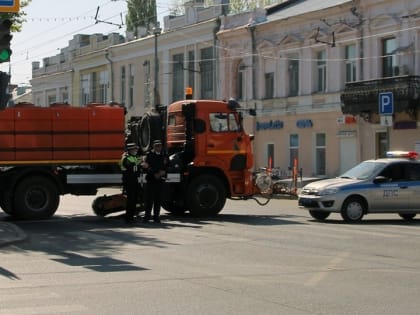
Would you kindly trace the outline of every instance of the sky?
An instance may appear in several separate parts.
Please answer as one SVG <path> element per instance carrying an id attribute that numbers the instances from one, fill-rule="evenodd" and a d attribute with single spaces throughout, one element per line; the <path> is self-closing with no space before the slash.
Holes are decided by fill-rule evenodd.
<path id="1" fill-rule="evenodd" d="M 27 13 L 26 20 L 20 33 L 12 33 L 13 37 L 11 45 L 12 53 L 10 63 L 4 63 L 0 65 L 0 71 L 11 72 L 11 84 L 26 85 L 32 77 L 32 61 L 38 61 L 42 62 L 43 58 L 59 54 L 61 49 L 66 47 L 75 34 L 93 34 L 98 33 L 107 34 L 115 32 L 125 36 L 125 16 L 127 12 L 127 4 L 125 0 L 34 0 L 22 10 Z M 157 0 L 157 8 L 159 19 L 163 28 L 163 16 L 169 15 L 169 7 L 173 2 L 169 0 Z M 108 23 L 100 22 L 96 23 L 95 16 L 98 11 L 97 20 L 109 22 Z M 118 27 L 123 23 L 123 27 Z"/>

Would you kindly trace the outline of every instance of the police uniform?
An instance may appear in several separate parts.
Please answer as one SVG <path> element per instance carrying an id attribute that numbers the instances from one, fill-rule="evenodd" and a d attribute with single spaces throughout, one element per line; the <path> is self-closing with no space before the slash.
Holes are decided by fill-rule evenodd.
<path id="1" fill-rule="evenodd" d="M 151 219 L 151 213 L 153 208 L 153 218 L 154 222 L 160 222 L 159 214 L 160 215 L 161 198 L 166 166 L 167 162 L 167 158 L 161 149 L 158 151 L 157 146 L 162 146 L 161 140 L 156 140 L 153 144 L 153 150 L 148 153 L 145 160 L 147 166 L 146 185 L 146 204 L 145 215 L 143 221 L 146 222 Z"/>
<path id="2" fill-rule="evenodd" d="M 139 160 L 137 154 L 138 146 L 132 142 L 127 145 L 127 151 L 123 155 L 120 162 L 120 165 L 122 173 L 123 188 L 123 192 L 127 197 L 127 201 L 125 219 L 126 223 L 130 223 L 134 222 L 134 216 L 136 212 L 136 206 L 140 187 L 138 182 L 139 172 Z"/>

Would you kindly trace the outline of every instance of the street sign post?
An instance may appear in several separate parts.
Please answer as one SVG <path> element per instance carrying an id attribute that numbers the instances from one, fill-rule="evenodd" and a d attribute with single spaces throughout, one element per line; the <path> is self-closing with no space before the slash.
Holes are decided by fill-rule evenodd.
<path id="1" fill-rule="evenodd" d="M 379 97 L 378 101 L 379 105 L 379 109 L 378 111 L 380 115 L 381 121 L 381 125 L 386 127 L 387 150 L 390 150 L 390 126 L 391 128 L 393 122 L 394 106 L 394 102 L 393 93 L 391 92 L 381 92 L 383 93 L 379 93 Z"/>
<path id="2" fill-rule="evenodd" d="M 20 6 L 19 0 L 0 0 L 0 12 L 12 12 L 16 13 L 19 12 Z"/>

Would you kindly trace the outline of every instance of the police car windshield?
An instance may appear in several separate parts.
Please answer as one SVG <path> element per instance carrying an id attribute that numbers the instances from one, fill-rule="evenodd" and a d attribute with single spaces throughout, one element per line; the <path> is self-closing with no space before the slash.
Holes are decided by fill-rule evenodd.
<path id="1" fill-rule="evenodd" d="M 365 161 L 352 168 L 340 176 L 340 178 L 344 178 L 355 179 L 363 180 L 374 177 L 380 170 L 384 168 L 385 164 L 385 163 L 370 161 Z"/>

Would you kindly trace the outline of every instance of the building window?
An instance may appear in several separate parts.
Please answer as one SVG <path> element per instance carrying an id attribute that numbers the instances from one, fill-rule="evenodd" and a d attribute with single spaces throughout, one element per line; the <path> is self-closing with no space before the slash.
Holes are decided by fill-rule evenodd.
<path id="1" fill-rule="evenodd" d="M 152 96 L 151 77 L 151 73 L 150 62 L 151 61 L 147 60 L 143 62 L 144 70 L 144 108 L 148 108 L 151 104 Z"/>
<path id="2" fill-rule="evenodd" d="M 108 99 L 108 95 L 107 97 L 108 91 L 108 72 L 106 71 L 101 71 L 99 74 L 99 97 L 99 101 L 102 103 L 106 104 Z"/>
<path id="3" fill-rule="evenodd" d="M 208 47 L 210 48 L 201 49 L 201 59 L 200 63 L 201 77 L 201 85 L 200 94 L 201 92 L 200 98 L 205 99 L 213 99 L 213 82 L 214 70 L 213 49 L 212 47 Z"/>
<path id="4" fill-rule="evenodd" d="M 96 72 L 92 72 L 94 73 L 91 73 L 92 80 L 91 89 L 91 102 L 97 102 L 97 77 Z"/>
<path id="5" fill-rule="evenodd" d="M 289 58 L 288 68 L 289 74 L 289 96 L 297 96 L 299 92 L 299 63 L 298 56 L 294 55 Z"/>
<path id="6" fill-rule="evenodd" d="M 195 55 L 194 51 L 189 51 L 188 54 L 188 86 L 192 88 L 194 94 L 195 82 Z"/>
<path id="7" fill-rule="evenodd" d="M 47 98 L 47 104 L 49 105 L 55 103 L 56 103 L 56 95 L 48 95 Z"/>
<path id="8" fill-rule="evenodd" d="M 268 99 L 272 99 L 274 96 L 274 73 L 272 72 L 268 73 L 265 73 L 265 98 Z"/>
<path id="9" fill-rule="evenodd" d="M 298 162 L 299 141 L 299 135 L 297 134 L 291 134 L 289 137 L 289 156 L 290 160 L 289 163 L 291 170 L 293 167 L 295 159 Z"/>
<path id="10" fill-rule="evenodd" d="M 326 51 L 324 50 L 317 53 L 317 92 L 325 92 L 326 90 Z"/>
<path id="11" fill-rule="evenodd" d="M 120 85 L 121 92 L 120 104 L 125 105 L 126 99 L 126 68 L 127 67 L 123 66 L 121 68 L 121 76 L 120 81 L 121 87 Z"/>
<path id="12" fill-rule="evenodd" d="M 90 101 L 90 76 L 87 74 L 81 76 L 81 104 L 84 105 L 88 104 Z"/>
<path id="13" fill-rule="evenodd" d="M 387 38 L 389 39 L 384 39 L 382 42 L 383 49 L 382 50 L 382 67 L 383 77 L 391 77 L 398 74 L 398 69 L 396 65 L 396 50 L 397 46 L 396 39 L 394 38 Z"/>
<path id="14" fill-rule="evenodd" d="M 131 108 L 134 106 L 134 66 L 135 65 L 131 64 L 129 66 L 129 102 L 128 107 Z"/>
<path id="15" fill-rule="evenodd" d="M 179 54 L 173 55 L 173 65 L 172 74 L 173 72 L 172 79 L 172 99 L 173 101 L 177 101 L 183 99 L 184 93 L 184 68 L 183 64 L 184 60 L 184 54 L 180 53 L 182 54 Z"/>
<path id="16" fill-rule="evenodd" d="M 245 100 L 245 96 L 244 92 L 246 84 L 245 81 L 246 76 L 245 75 L 245 65 L 241 62 L 238 69 L 237 82 L 237 100 Z"/>
<path id="17" fill-rule="evenodd" d="M 349 45 L 345 46 L 345 73 L 346 79 L 345 77 L 346 82 L 355 82 L 356 80 L 356 47 L 353 43 L 353 45 Z"/>
<path id="18" fill-rule="evenodd" d="M 63 87 L 62 89 L 61 87 L 59 93 L 60 97 L 59 101 L 63 103 L 68 103 L 69 101 L 69 95 L 67 89 L 67 87 Z"/>
<path id="19" fill-rule="evenodd" d="M 315 157 L 316 175 L 325 175 L 326 169 L 326 134 L 324 133 L 317 133 L 315 136 Z"/>
<path id="20" fill-rule="evenodd" d="M 375 158 L 382 158 L 386 156 L 386 152 L 388 151 L 388 144 L 387 133 L 385 132 L 378 132 L 376 133 L 375 146 Z"/>

